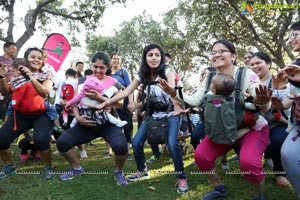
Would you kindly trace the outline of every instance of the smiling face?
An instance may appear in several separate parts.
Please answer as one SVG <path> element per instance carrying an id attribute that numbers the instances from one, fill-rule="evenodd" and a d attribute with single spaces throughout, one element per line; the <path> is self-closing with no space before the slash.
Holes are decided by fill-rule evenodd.
<path id="1" fill-rule="evenodd" d="M 109 66 L 105 65 L 103 60 L 97 59 L 96 61 L 92 63 L 91 68 L 92 66 L 93 75 L 99 79 L 99 80 L 103 79 L 106 75 L 106 70 L 107 72 L 108 67 Z"/>
<path id="2" fill-rule="evenodd" d="M 27 59 L 29 63 L 29 69 L 33 72 L 37 72 L 39 71 L 43 64 L 43 56 L 42 52 L 35 50 L 33 50 L 29 52 Z"/>
<path id="3" fill-rule="evenodd" d="M 146 54 L 146 59 L 147 65 L 151 68 L 149 69 L 153 69 L 158 68 L 161 62 L 161 54 L 158 48 L 156 48 L 149 50 Z"/>
<path id="4" fill-rule="evenodd" d="M 248 52 L 248 54 L 247 52 L 244 56 L 244 63 L 246 66 L 250 66 L 250 62 L 251 60 L 252 54 Z"/>
<path id="5" fill-rule="evenodd" d="M 232 53 L 231 52 L 226 46 L 221 43 L 216 43 L 213 47 L 211 52 L 211 56 L 210 58 L 212 66 L 218 68 L 227 68 L 231 66 L 233 66 L 233 64 L 236 59 L 236 54 Z"/>
<path id="6" fill-rule="evenodd" d="M 117 55 L 113 55 L 111 59 L 111 64 L 112 68 L 117 69 L 119 69 L 121 66 L 121 62 L 122 60 L 121 56 Z"/>
<path id="7" fill-rule="evenodd" d="M 256 56 L 255 56 L 251 59 L 250 64 L 251 68 L 253 71 L 254 72 L 258 75 L 260 79 L 262 79 L 267 76 L 268 76 L 270 72 L 269 70 L 271 66 L 271 64 L 270 63 L 266 63 L 266 61 Z"/>
<path id="8" fill-rule="evenodd" d="M 288 42 L 291 47 L 293 51 L 298 52 L 300 52 L 300 30 L 291 30 L 290 33 Z"/>

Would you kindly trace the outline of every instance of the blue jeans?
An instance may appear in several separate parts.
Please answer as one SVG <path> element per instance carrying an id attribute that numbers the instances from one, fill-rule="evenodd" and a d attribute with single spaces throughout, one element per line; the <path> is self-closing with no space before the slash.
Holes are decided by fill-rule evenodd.
<path id="1" fill-rule="evenodd" d="M 173 115 L 168 118 L 169 125 L 168 146 L 170 153 L 171 156 L 174 164 L 176 176 L 179 178 L 186 178 L 186 176 L 184 172 L 184 167 L 182 157 L 181 149 L 178 140 L 178 134 L 180 126 L 180 116 L 173 116 Z M 144 121 L 141 125 L 138 131 L 133 139 L 132 145 L 135 159 L 138 170 L 141 171 L 147 170 L 147 168 L 145 164 L 144 144 L 147 138 L 147 133 L 146 122 Z"/>

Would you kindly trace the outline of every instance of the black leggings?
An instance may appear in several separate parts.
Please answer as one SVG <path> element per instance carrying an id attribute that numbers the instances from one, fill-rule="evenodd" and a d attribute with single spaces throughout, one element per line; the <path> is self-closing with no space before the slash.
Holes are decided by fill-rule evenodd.
<path id="1" fill-rule="evenodd" d="M 13 132 L 14 122 L 14 118 L 13 116 L 8 119 L 3 125 L 0 129 L 0 150 L 5 150 L 9 149 L 10 145 L 18 136 L 27 131 L 33 128 L 33 140 L 36 147 L 38 151 L 42 151 L 46 150 L 50 148 L 50 136 L 49 132 L 52 126 L 52 122 L 46 114 L 32 116 L 22 115 L 20 113 L 16 113 L 17 130 Z"/>
<path id="2" fill-rule="evenodd" d="M 118 114 L 121 120 L 126 121 L 127 121 L 127 123 L 123 128 L 126 139 L 127 142 L 130 143 L 132 142 L 133 123 L 132 122 L 132 115 L 128 109 L 126 108 L 122 108 L 124 109 L 117 109 Z"/>
<path id="3" fill-rule="evenodd" d="M 60 136 L 56 142 L 57 147 L 60 152 L 66 152 L 72 148 L 73 147 L 81 144 L 86 143 L 94 139 L 99 137 L 103 137 L 110 145 L 115 154 L 115 155 L 120 156 L 127 155 L 128 152 L 126 139 L 123 133 L 121 128 L 115 126 L 108 123 L 105 124 L 100 126 L 94 127 L 85 127 L 79 124 L 67 130 L 63 133 Z"/>
<path id="4" fill-rule="evenodd" d="M 18 146 L 21 150 L 21 154 L 27 154 L 28 149 L 29 150 L 31 150 L 35 153 L 37 153 L 37 150 L 34 144 L 32 144 L 26 139 L 24 138 L 20 140 L 18 144 Z"/>

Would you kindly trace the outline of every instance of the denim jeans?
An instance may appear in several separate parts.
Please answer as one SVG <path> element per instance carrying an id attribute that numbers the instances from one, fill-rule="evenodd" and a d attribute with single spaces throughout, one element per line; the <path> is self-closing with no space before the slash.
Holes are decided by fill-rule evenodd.
<path id="1" fill-rule="evenodd" d="M 173 115 L 168 118 L 169 125 L 168 146 L 174 165 L 175 169 L 175 173 L 178 178 L 186 178 L 186 176 L 184 172 L 184 167 L 182 157 L 181 149 L 178 140 L 178 134 L 180 126 L 180 116 L 173 116 Z M 141 171 L 147 170 L 145 157 L 144 150 L 144 142 L 145 142 L 147 138 L 147 134 L 146 121 L 144 121 L 138 130 L 138 131 L 133 139 L 132 145 L 135 159 L 138 170 Z"/>

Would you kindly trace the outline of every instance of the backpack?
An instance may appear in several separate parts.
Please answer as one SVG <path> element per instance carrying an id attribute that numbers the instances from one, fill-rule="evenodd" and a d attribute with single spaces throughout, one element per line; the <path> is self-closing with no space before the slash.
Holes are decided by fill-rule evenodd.
<path id="1" fill-rule="evenodd" d="M 244 121 L 244 117 L 253 114 L 245 110 L 245 104 L 244 95 L 241 91 L 245 76 L 246 72 L 246 67 L 240 67 L 236 73 L 236 80 L 235 89 L 233 93 L 227 96 L 210 94 L 206 94 L 204 98 L 204 111 L 205 131 L 206 135 L 215 142 L 221 144 L 232 144 L 236 142 L 237 138 L 237 130 L 245 126 Z M 206 91 L 209 91 L 210 84 L 215 72 L 210 72 L 206 85 Z M 256 120 L 252 120 L 252 124 L 250 126 L 255 124 Z M 254 119 L 254 113 L 253 116 Z"/>
<path id="2" fill-rule="evenodd" d="M 74 91 L 75 93 L 73 86 L 70 84 L 65 83 L 65 84 L 62 85 L 61 94 L 62 99 L 65 100 L 70 101 L 74 96 Z"/>

